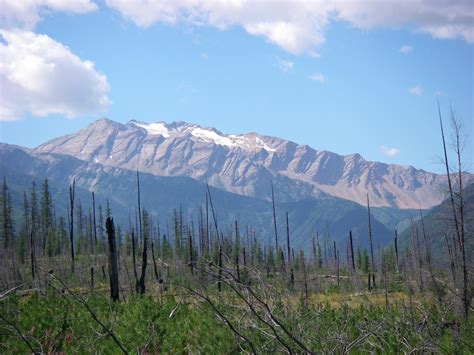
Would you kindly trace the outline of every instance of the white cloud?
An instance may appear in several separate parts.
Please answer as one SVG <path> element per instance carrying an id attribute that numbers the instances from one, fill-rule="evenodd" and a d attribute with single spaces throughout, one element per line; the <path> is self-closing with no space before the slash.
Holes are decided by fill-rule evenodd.
<path id="1" fill-rule="evenodd" d="M 292 70 L 294 66 L 294 63 L 290 61 L 279 58 L 277 58 L 276 63 L 279 69 L 284 72 L 287 72 Z"/>
<path id="2" fill-rule="evenodd" d="M 380 152 L 386 156 L 392 158 L 396 157 L 400 152 L 401 151 L 397 148 L 384 146 L 385 145 L 381 145 L 380 148 Z"/>
<path id="3" fill-rule="evenodd" d="M 436 38 L 461 38 L 468 42 L 474 42 L 474 8 L 470 0 L 386 0 L 382 3 L 378 0 L 351 1 L 343 0 L 290 0 L 268 1 L 236 0 L 106 0 L 107 5 L 116 10 L 139 26 L 146 28 L 156 23 L 164 23 L 172 25 L 182 23 L 193 26 L 209 26 L 224 30 L 233 26 L 239 26 L 252 35 L 262 36 L 269 42 L 277 45 L 287 52 L 294 54 L 317 54 L 316 49 L 325 42 L 325 29 L 331 21 L 345 21 L 359 28 L 373 28 L 378 27 L 399 28 L 404 27 L 420 32 L 427 33 Z"/>
<path id="4" fill-rule="evenodd" d="M 309 53 L 324 42 L 323 28 L 328 24 L 331 7 L 325 0 L 268 1 L 234 0 L 137 0 L 133 1 L 125 0 L 105 0 L 108 6 L 118 11 L 125 17 L 133 21 L 136 25 L 146 28 L 156 23 L 175 24 L 182 23 L 197 26 L 209 26 L 224 30 L 233 26 L 240 26 L 251 35 L 262 36 L 269 42 L 279 46 L 289 53 L 297 54 L 305 52 Z"/>
<path id="5" fill-rule="evenodd" d="M 324 83 L 326 80 L 324 75 L 320 73 L 314 73 L 308 77 L 310 80 L 317 81 L 321 83 Z"/>
<path id="6" fill-rule="evenodd" d="M 4 29 L 20 28 L 32 30 L 40 20 L 42 15 L 51 11 L 57 11 L 81 14 L 96 10 L 98 6 L 90 0 L 0 0 L 0 26 Z"/>
<path id="7" fill-rule="evenodd" d="M 417 85 L 408 89 L 409 93 L 416 96 L 421 96 L 423 94 L 423 90 L 421 86 L 419 85 Z"/>
<path id="8" fill-rule="evenodd" d="M 382 4 L 379 0 L 350 1 L 344 0 L 333 0 L 338 10 L 338 17 L 349 22 L 358 27 L 363 28 L 386 27 L 394 28 L 407 27 L 417 31 L 427 33 L 436 38 L 460 38 L 470 43 L 474 42 L 474 6 L 472 6 L 472 0 L 384 0 Z"/>
<path id="9" fill-rule="evenodd" d="M 106 77 L 95 70 L 93 62 L 81 59 L 70 51 L 67 47 L 47 36 L 19 30 L 12 31 L 2 30 L 0 33 L 5 43 L 0 43 L 0 97 L 0 120 L 12 120 L 19 119 L 28 114 L 36 116 L 45 116 L 51 114 L 63 114 L 69 117 L 101 111 L 105 109 L 109 103 L 107 95 L 109 88 Z"/>
<path id="10" fill-rule="evenodd" d="M 405 54 L 409 54 L 413 52 L 413 47 L 408 45 L 403 45 L 399 50 L 400 53 Z"/>

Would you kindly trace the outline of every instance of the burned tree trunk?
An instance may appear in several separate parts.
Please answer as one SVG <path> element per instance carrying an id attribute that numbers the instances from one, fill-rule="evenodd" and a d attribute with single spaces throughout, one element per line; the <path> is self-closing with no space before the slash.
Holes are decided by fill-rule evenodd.
<path id="1" fill-rule="evenodd" d="M 355 260 L 354 256 L 353 241 L 352 233 L 351 229 L 349 234 L 350 242 L 350 248 L 351 258 L 352 270 L 356 271 L 355 270 Z"/>
<path id="2" fill-rule="evenodd" d="M 96 213 L 95 198 L 95 194 L 96 193 L 92 192 L 93 211 L 93 227 L 94 243 L 95 249 L 97 246 L 97 235 L 96 218 Z"/>
<path id="3" fill-rule="evenodd" d="M 154 244 L 154 239 L 152 238 L 151 242 L 152 260 L 153 260 L 154 272 L 156 280 L 159 280 L 160 277 L 158 272 L 157 267 L 155 255 Z"/>
<path id="4" fill-rule="evenodd" d="M 145 292 L 145 278 L 146 274 L 147 258 L 147 252 L 148 236 L 146 232 L 143 236 L 143 242 L 142 263 L 141 274 L 140 278 L 137 283 L 136 288 L 136 292 L 143 295 Z"/>
<path id="5" fill-rule="evenodd" d="M 275 243 L 275 249 L 276 253 L 278 252 L 279 248 L 278 241 L 277 228 L 276 215 L 275 202 L 273 185 L 273 181 L 272 180 L 271 185 L 272 200 L 273 218 L 274 225 Z"/>
<path id="6" fill-rule="evenodd" d="M 36 277 L 36 262 L 35 247 L 34 236 L 33 227 L 30 232 L 30 248 L 31 264 L 32 278 L 35 279 Z"/>
<path id="7" fill-rule="evenodd" d="M 133 272 L 134 272 L 135 282 L 137 285 L 138 281 L 138 275 L 136 265 L 136 248 L 135 235 L 132 227 L 131 236 L 132 254 Z"/>
<path id="8" fill-rule="evenodd" d="M 115 233 L 115 229 L 114 225 L 113 218 L 107 216 L 106 225 L 106 232 L 108 237 L 109 251 L 109 269 L 110 289 L 110 293 L 112 301 L 119 301 L 119 287 L 118 264 L 116 246 Z"/>
<path id="9" fill-rule="evenodd" d="M 373 248 L 372 231 L 371 224 L 370 205 L 369 196 L 367 192 L 367 199 L 368 219 L 368 233 L 370 246 L 371 258 L 371 264 L 369 270 L 369 289 L 374 288 L 375 286 L 375 270 L 374 257 Z"/>
<path id="10" fill-rule="evenodd" d="M 140 187 L 139 172 L 137 168 L 137 191 L 138 213 L 138 237 L 143 239 L 142 263 L 141 274 L 140 279 L 137 280 L 136 287 L 136 292 L 140 294 L 145 294 L 145 281 L 147 261 L 148 232 L 146 229 L 143 234 L 143 228 L 142 223 L 144 223 L 142 219 L 141 210 L 141 202 Z M 135 261 L 134 266 L 135 268 Z"/>
<path id="11" fill-rule="evenodd" d="M 289 281 L 292 286 L 294 283 L 294 276 L 293 265 L 292 261 L 291 254 L 290 238 L 289 225 L 288 212 L 286 212 L 286 222 L 287 242 L 287 274 L 289 271 L 290 277 Z"/>
<path id="12" fill-rule="evenodd" d="M 398 234 L 396 228 L 395 230 L 395 234 L 394 243 L 396 259 L 396 267 L 398 273 L 399 271 L 399 263 L 398 246 Z"/>
<path id="13" fill-rule="evenodd" d="M 74 273 L 74 259 L 75 255 L 74 248 L 74 231 L 73 233 L 74 227 L 74 209 L 75 187 L 75 179 L 73 179 L 73 181 L 72 186 L 69 187 L 69 191 L 70 213 L 70 217 L 69 221 L 70 223 L 69 228 L 70 240 L 71 262 L 71 268 Z"/>

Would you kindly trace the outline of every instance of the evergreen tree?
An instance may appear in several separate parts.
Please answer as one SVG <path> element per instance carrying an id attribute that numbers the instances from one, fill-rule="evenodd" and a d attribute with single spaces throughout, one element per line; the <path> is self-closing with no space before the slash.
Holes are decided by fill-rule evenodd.
<path id="1" fill-rule="evenodd" d="M 75 247 L 77 255 L 78 254 L 82 253 L 83 243 L 84 227 L 83 229 L 84 224 L 84 220 L 82 208 L 81 201 L 79 200 L 76 206 L 76 249 Z"/>
<path id="2" fill-rule="evenodd" d="M 41 193 L 40 208 L 40 227 L 42 244 L 43 254 L 44 255 L 48 254 L 50 257 L 53 249 L 48 245 L 53 242 L 49 240 L 52 235 L 52 202 L 51 195 L 49 190 L 49 186 L 48 179 L 45 179 L 42 185 Z"/>
<path id="3" fill-rule="evenodd" d="M 35 182 L 33 180 L 32 184 L 31 193 L 30 203 L 31 213 L 31 227 L 30 231 L 32 235 L 33 243 L 32 242 L 33 248 L 36 248 L 37 234 L 37 232 L 39 228 L 39 218 L 37 201 L 36 186 Z M 34 252 L 36 253 L 36 249 Z"/>
<path id="4" fill-rule="evenodd" d="M 361 251 L 359 243 L 357 246 L 356 257 L 356 265 L 358 270 L 362 270 L 362 256 Z"/>
<path id="5" fill-rule="evenodd" d="M 275 258 L 273 249 L 270 245 L 268 248 L 267 262 L 267 266 L 269 270 L 275 270 Z"/>
<path id="6" fill-rule="evenodd" d="M 364 250 L 361 263 L 361 269 L 363 273 L 368 273 L 369 269 L 369 257 L 368 252 L 366 248 L 364 248 Z"/>
<path id="7" fill-rule="evenodd" d="M 98 222 L 99 226 L 98 225 L 99 235 L 99 251 L 104 253 L 105 249 L 104 228 L 104 224 L 102 208 L 100 204 L 99 206 L 98 213 L 99 214 L 98 218 Z"/>
<path id="8" fill-rule="evenodd" d="M 5 177 L 4 177 L 1 196 L 1 200 L 2 212 L 1 216 L 2 218 L 1 223 L 1 227 L 3 236 L 3 240 L 4 248 L 8 249 L 12 246 L 13 240 L 13 223 L 12 216 L 11 197 L 8 185 Z"/>
<path id="9" fill-rule="evenodd" d="M 283 271 L 285 267 L 284 262 L 284 256 L 283 251 L 280 246 L 276 252 L 275 259 L 275 266 L 276 270 Z"/>
<path id="10" fill-rule="evenodd" d="M 319 242 L 318 240 L 317 247 L 317 265 L 319 269 L 321 269 L 323 264 L 323 261 L 321 249 Z"/>
<path id="11" fill-rule="evenodd" d="M 30 222 L 30 211 L 29 202 L 25 191 L 24 190 L 23 199 L 23 207 L 22 222 L 20 232 L 18 250 L 18 255 L 19 259 L 22 264 L 25 262 L 26 258 L 27 247 L 29 238 Z"/>

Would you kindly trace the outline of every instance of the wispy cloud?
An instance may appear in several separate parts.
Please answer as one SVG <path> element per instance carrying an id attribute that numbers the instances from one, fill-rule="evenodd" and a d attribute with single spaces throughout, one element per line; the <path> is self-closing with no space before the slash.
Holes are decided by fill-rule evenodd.
<path id="1" fill-rule="evenodd" d="M 390 158 L 393 158 L 396 157 L 400 152 L 401 151 L 397 148 L 392 147 L 388 147 L 384 145 L 381 145 L 380 148 L 380 152 L 386 156 Z"/>
<path id="2" fill-rule="evenodd" d="M 420 85 L 416 85 L 416 86 L 409 88 L 408 91 L 411 94 L 417 96 L 421 96 L 423 93 L 423 89 Z"/>
<path id="3" fill-rule="evenodd" d="M 279 69 L 284 72 L 287 72 L 292 70 L 294 66 L 294 63 L 288 60 L 280 59 L 282 58 L 277 58 L 276 61 L 276 63 Z"/>
<path id="4" fill-rule="evenodd" d="M 325 76 L 321 73 L 315 73 L 311 75 L 308 78 L 313 81 L 317 81 L 321 83 L 324 83 L 326 80 Z"/>
<path id="5" fill-rule="evenodd" d="M 413 52 L 413 47 L 408 45 L 402 45 L 404 46 L 400 47 L 399 52 L 403 54 L 409 54 Z"/>

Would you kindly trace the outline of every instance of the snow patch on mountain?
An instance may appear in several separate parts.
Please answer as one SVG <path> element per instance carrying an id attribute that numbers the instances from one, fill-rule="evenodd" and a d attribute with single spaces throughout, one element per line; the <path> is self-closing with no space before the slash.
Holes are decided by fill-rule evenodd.
<path id="1" fill-rule="evenodd" d="M 220 135 L 217 133 L 213 131 L 205 129 L 199 128 L 194 128 L 191 133 L 193 136 L 201 139 L 208 142 L 212 142 L 218 145 L 233 147 L 237 144 L 230 139 L 230 138 Z"/>
<path id="2" fill-rule="evenodd" d="M 137 126 L 146 130 L 148 134 L 153 135 L 160 135 L 166 138 L 170 137 L 170 134 L 168 129 L 165 124 L 160 122 L 158 123 L 145 123 L 131 122 L 136 126 Z"/>

